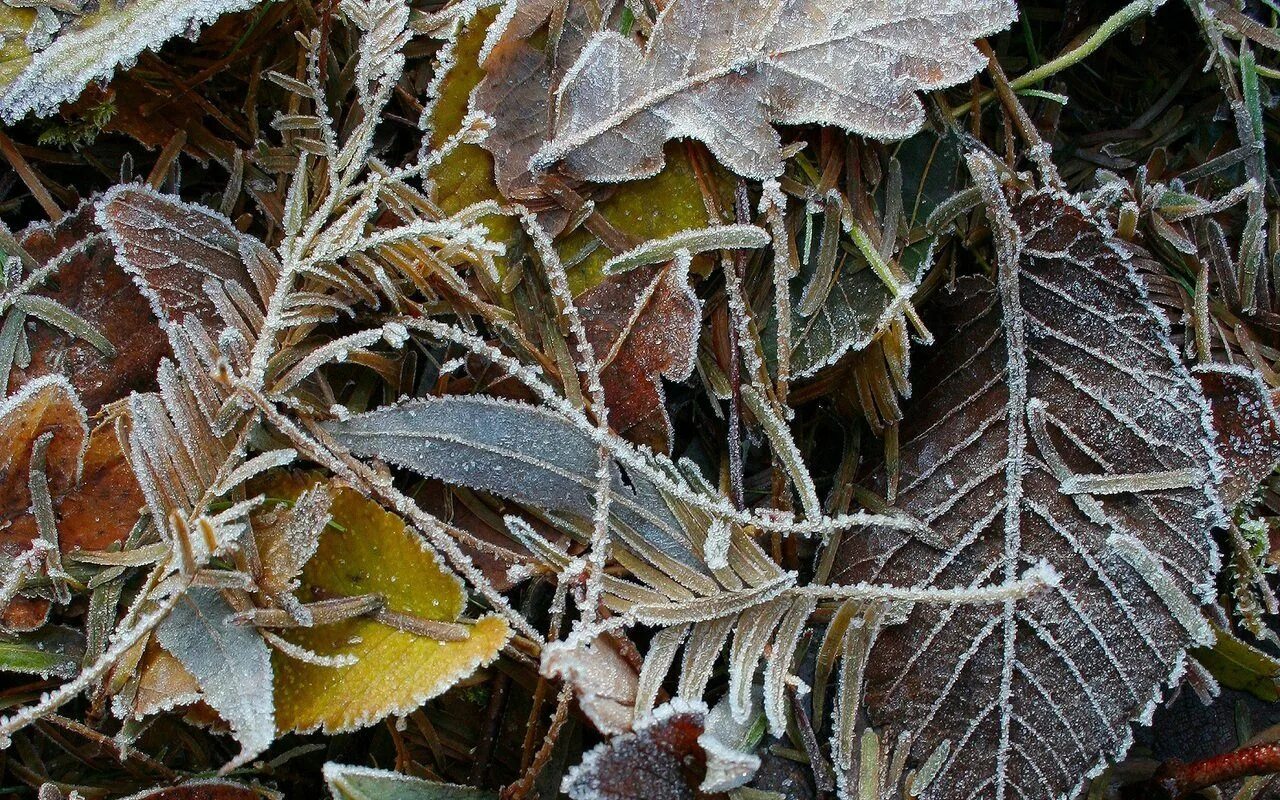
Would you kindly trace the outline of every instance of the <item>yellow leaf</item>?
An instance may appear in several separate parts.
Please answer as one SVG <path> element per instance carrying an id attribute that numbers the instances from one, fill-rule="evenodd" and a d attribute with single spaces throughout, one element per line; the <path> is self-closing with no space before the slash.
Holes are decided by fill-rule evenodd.
<path id="1" fill-rule="evenodd" d="M 281 633 L 288 641 L 322 655 L 354 654 L 360 660 L 352 666 L 335 668 L 306 663 L 276 652 L 273 656 L 277 726 L 280 732 L 324 730 L 331 733 L 367 726 L 391 714 L 406 714 L 494 659 L 511 634 L 505 619 L 488 615 L 472 625 L 468 641 L 443 642 L 398 630 L 365 617 Z M 466 597 L 461 581 L 439 563 L 417 536 L 408 531 L 401 519 L 347 488 L 336 489 L 330 511 L 339 531 L 331 525 L 322 536 L 317 551 L 303 571 L 299 597 L 304 603 L 319 598 L 377 593 L 385 598 L 389 610 L 431 620 L 454 622 L 465 608 Z M 315 482 L 314 478 L 288 477 L 258 488 L 270 497 L 294 498 Z"/>
<path id="2" fill-rule="evenodd" d="M 459 34 L 453 46 L 454 63 L 439 85 L 431 116 L 431 147 L 438 148 L 451 136 L 457 133 L 468 110 L 470 94 L 484 74 L 478 62 L 479 52 L 483 44 L 488 26 L 496 15 L 496 8 L 481 10 Z M 495 184 L 492 157 L 488 151 L 476 144 L 464 144 L 445 157 L 430 174 L 434 184 L 433 198 L 446 213 L 455 213 L 469 205 L 486 200 L 505 202 Z M 491 239 L 511 246 L 520 234 L 519 224 L 511 217 L 494 215 L 483 218 Z M 495 261 L 500 275 L 505 275 L 507 259 L 499 256 Z"/>
<path id="3" fill-rule="evenodd" d="M 597 202 L 596 209 L 611 225 L 639 242 L 663 238 L 679 232 L 722 222 L 710 220 L 696 175 L 683 144 L 675 143 L 666 147 L 666 165 L 661 172 L 650 178 L 621 185 L 606 199 Z M 603 280 L 602 266 L 615 254 L 606 247 L 600 246 L 575 265 L 568 273 L 571 290 L 575 296 L 595 287 Z M 556 243 L 561 258 L 569 262 L 595 239 L 585 228 L 578 228 Z M 731 191 L 725 173 L 718 167 L 712 167 L 722 208 L 731 208 Z"/>

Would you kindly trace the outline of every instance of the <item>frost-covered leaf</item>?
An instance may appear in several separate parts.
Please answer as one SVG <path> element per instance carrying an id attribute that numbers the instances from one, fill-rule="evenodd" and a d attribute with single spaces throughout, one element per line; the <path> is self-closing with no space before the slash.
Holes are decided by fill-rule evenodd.
<path id="1" fill-rule="evenodd" d="M 122 799 L 126 800 L 260 800 L 264 795 L 250 788 L 226 781 L 216 780 L 194 780 L 175 786 L 148 790 Z"/>
<path id="2" fill-rule="evenodd" d="M 324 766 L 324 778 L 335 800 L 497 800 L 497 792 L 421 779 L 391 771 L 328 762 Z"/>
<path id="3" fill-rule="evenodd" d="M 809 376 L 852 351 L 861 350 L 882 334 L 890 322 L 901 318 L 906 304 L 913 302 L 916 287 L 931 263 L 936 236 L 923 226 L 930 213 L 956 191 L 962 163 L 960 151 L 953 141 L 924 132 L 899 145 L 894 156 L 902 166 L 901 221 L 893 220 L 894 228 L 902 227 L 903 239 L 892 247 L 892 257 L 907 279 L 900 291 L 894 294 L 840 228 L 835 228 L 834 275 L 820 306 L 810 313 L 802 313 L 802 299 L 818 271 L 823 252 L 823 215 L 797 225 L 797 249 L 804 254 L 807 240 L 809 248 L 796 278 L 791 281 L 791 323 L 792 371 L 795 376 Z M 885 198 L 885 207 L 898 207 Z"/>
<path id="4" fill-rule="evenodd" d="M 322 656 L 351 655 L 360 659 L 350 666 L 331 666 L 305 662 L 277 651 L 274 656 L 276 719 L 280 732 L 317 730 L 335 733 L 368 726 L 392 714 L 405 715 L 494 659 L 511 634 L 506 621 L 490 614 L 467 626 L 468 639 L 448 642 L 396 628 L 370 618 L 359 618 L 308 628 L 283 629 L 279 634 L 291 643 Z M 407 530 L 402 520 L 350 489 L 335 489 L 329 511 L 338 530 L 331 526 L 321 536 L 318 549 L 303 570 L 298 598 L 304 602 L 370 594 L 381 595 L 388 611 L 426 620 L 454 623 L 467 605 L 461 581 L 443 566 L 416 535 Z M 295 498 L 313 483 L 314 479 L 280 478 L 257 488 L 273 497 Z"/>
<path id="5" fill-rule="evenodd" d="M 635 724 L 633 732 L 617 735 L 586 754 L 581 763 L 566 775 L 560 790 L 574 800 L 688 800 L 715 796 L 731 786 L 706 786 L 709 762 L 756 757 L 735 750 L 732 745 L 721 741 L 707 728 L 708 714 L 706 705 L 677 699 L 658 708 Z"/>
<path id="6" fill-rule="evenodd" d="M 0 437 L 6 451 L 0 454 L 0 550 L 11 559 L 27 549 L 39 533 L 31 508 L 30 465 L 35 440 L 46 434 L 53 435 L 45 456 L 45 472 L 50 505 L 57 521 L 58 543 L 63 554 L 79 549 L 101 549 L 124 538 L 137 520 L 143 498 L 118 445 L 114 427 L 106 422 L 89 433 L 85 413 L 68 382 L 59 375 L 36 378 L 0 406 Z"/>
<path id="7" fill-rule="evenodd" d="M 128 699 L 128 712 L 136 719 L 142 719 L 153 714 L 161 713 L 199 702 L 202 698 L 199 682 L 182 664 L 177 658 L 157 644 L 149 643 L 138 661 L 134 676 L 124 692 L 119 697 Z"/>
<path id="8" fill-rule="evenodd" d="M 616 7 L 622 5 L 616 1 L 568 0 L 563 6 L 563 17 L 552 22 L 556 33 L 545 35 L 540 47 L 530 40 L 549 22 L 555 10 L 553 5 L 542 0 L 509 0 L 486 35 L 482 52 L 485 77 L 477 84 L 471 105 L 493 117 L 496 126 L 483 145 L 494 155 L 496 183 L 505 197 L 535 188 L 539 180 L 529 169 L 530 158 L 552 137 L 554 118 L 554 92 L 593 34 L 606 28 Z"/>
<path id="9" fill-rule="evenodd" d="M 231 622 L 234 611 L 217 590 L 194 586 L 188 591 L 157 630 L 157 640 L 199 683 L 202 697 L 231 727 L 242 749 L 231 765 L 244 764 L 264 751 L 274 741 L 276 728 L 272 689 L 272 669 L 270 649 L 254 627 Z"/>
<path id="10" fill-rule="evenodd" d="M 1149 717 L 1166 682 L 1182 673 L 1187 648 L 1213 639 L 1196 606 L 1211 600 L 1218 556 L 1210 530 L 1222 520 L 1215 487 L 1218 471 L 1207 403 L 1171 343 L 1165 321 L 1147 300 L 1133 263 L 1139 258 L 1071 201 L 1047 192 L 1032 194 L 1008 207 L 989 167 L 975 160 L 1000 251 L 999 282 L 964 278 L 934 328 L 939 343 L 914 378 L 917 394 L 901 436 L 898 505 L 928 527 L 914 536 L 877 527 L 845 539 L 837 559 L 837 581 L 869 581 L 916 587 L 981 587 L 1013 579 L 1044 562 L 1062 577 L 1056 585 L 993 605 L 914 605 L 903 624 L 884 628 L 866 661 L 866 705 L 885 742 L 910 732 L 920 762 L 948 741 L 949 752 L 924 800 L 960 800 L 973 797 L 1072 797 L 1107 758 L 1122 755 L 1131 744 L 1130 722 Z"/>
<path id="11" fill-rule="evenodd" d="M 947 87 L 968 78 L 984 63 L 971 41 L 1005 28 L 1017 13 L 1011 0 L 934 0 L 869 6 L 853 0 L 789 0 L 762 8 L 724 0 L 673 0 L 660 15 L 645 47 L 613 31 L 593 35 L 560 85 L 555 137 L 531 159 L 538 170 L 562 161 L 572 176 L 595 181 L 628 180 L 656 173 L 663 163 L 662 144 L 670 138 L 689 137 L 703 140 L 722 163 L 744 177 L 763 178 L 781 174 L 781 141 L 770 124 L 825 124 L 884 139 L 904 138 L 919 130 L 925 112 L 915 92 Z"/>
<path id="12" fill-rule="evenodd" d="M 417 473 L 590 521 L 599 458 L 597 445 L 566 420 L 534 406 L 479 397 L 450 396 L 415 400 L 325 424 L 336 440 L 358 455 L 375 457 Z M 699 560 L 690 553 L 680 525 L 655 486 L 642 475 L 628 474 L 625 479 L 615 464 L 613 471 L 612 515 L 669 556 L 694 565 Z"/>
<path id="13" fill-rule="evenodd" d="M 601 636 L 589 642 L 569 641 L 549 643 L 543 650 L 540 672 L 546 677 L 560 680 L 574 689 L 579 707 L 597 729 L 607 735 L 628 731 L 632 726 L 632 713 L 638 685 L 638 676 L 634 667 L 622 656 L 617 647 L 608 637 Z"/>
<path id="14" fill-rule="evenodd" d="M 701 325 L 701 304 L 689 283 L 687 258 L 681 258 L 658 269 L 639 269 L 607 278 L 577 299 L 578 309 L 601 367 L 600 376 L 609 412 L 609 424 L 617 433 L 659 451 L 667 451 L 673 438 L 661 379 L 684 381 L 693 371 Z"/>
<path id="15" fill-rule="evenodd" d="M 85 453 L 79 483 L 72 489 L 51 494 L 58 520 L 59 542 L 64 554 L 78 549 L 100 550 L 124 539 L 138 520 L 145 501 L 140 488 L 122 452 L 114 425 L 108 419 L 92 430 Z"/>
<path id="16" fill-rule="evenodd" d="M 76 255 L 54 273 L 54 280 L 41 288 L 38 295 L 56 301 L 79 316 L 110 342 L 116 352 L 109 356 L 85 339 L 72 337 L 51 325 L 38 325 L 26 332 L 32 362 L 25 368 L 15 367 L 11 381 L 11 390 L 42 374 L 63 374 L 76 389 L 89 412 L 94 414 L 102 405 L 125 397 L 131 390 L 147 390 L 154 382 L 156 367 L 168 348 L 153 315 L 125 271 L 116 263 L 109 243 L 102 240 Z M 54 224 L 35 224 L 22 233 L 21 244 L 37 263 L 45 264 L 91 236 L 102 234 L 94 219 L 95 204 L 86 202 Z"/>
<path id="17" fill-rule="evenodd" d="M 129 184 L 115 187 L 100 197 L 96 218 L 115 247 L 117 258 L 137 283 L 164 327 L 179 325 L 190 315 L 215 334 L 253 306 L 255 288 L 261 296 L 278 271 L 274 257 L 262 243 L 238 231 L 224 215 L 141 185 Z"/>
<path id="18" fill-rule="evenodd" d="M 469 109 L 471 94 L 485 74 L 478 60 L 488 27 L 495 15 L 494 9 L 483 9 L 456 31 L 439 53 L 437 77 L 430 87 L 432 97 L 426 119 L 430 125 L 430 145 L 438 149 L 459 132 Z M 503 199 L 494 175 L 498 166 L 482 144 L 464 143 L 445 155 L 430 172 L 430 195 L 446 213 L 456 213 L 469 205 L 488 200 Z M 512 245 L 519 239 L 520 225 L 514 217 L 494 214 L 483 218 L 492 241 Z M 494 260 L 501 275 L 509 269 L 507 256 L 498 256 Z"/>
<path id="19" fill-rule="evenodd" d="M 1215 641 L 1212 647 L 1199 648 L 1194 651 L 1195 657 L 1219 683 L 1230 688 L 1250 692 L 1260 699 L 1270 703 L 1280 702 L 1280 661 L 1240 639 L 1231 633 L 1215 626 Z"/>
<path id="20" fill-rule="evenodd" d="M 45 627 L 39 631 L 25 634 L 0 636 L 0 671 L 34 674 L 47 678 L 51 676 L 71 678 L 78 672 L 83 655 L 85 642 L 83 634 L 73 629 L 57 625 Z"/>
<path id="21" fill-rule="evenodd" d="M 1219 488 L 1224 505 L 1233 506 L 1250 495 L 1272 472 L 1280 461 L 1280 421 L 1272 391 L 1256 372 L 1240 367 L 1214 365 L 1197 368 L 1196 375 L 1211 406 L 1218 451 L 1222 458 L 1224 473 Z"/>
<path id="22" fill-rule="evenodd" d="M 132 65 L 143 51 L 157 48 L 169 39 L 198 30 L 223 14 L 252 8 L 260 0 L 128 0 L 94 4 L 91 10 L 65 19 L 57 30 L 47 30 L 46 17 L 29 8 L 0 7 L 0 29 L 4 32 L 3 69 L 0 73 L 0 118 L 11 124 L 32 112 L 39 116 L 51 115 L 61 103 L 75 98 L 92 81 L 110 78 L 119 64 Z"/>

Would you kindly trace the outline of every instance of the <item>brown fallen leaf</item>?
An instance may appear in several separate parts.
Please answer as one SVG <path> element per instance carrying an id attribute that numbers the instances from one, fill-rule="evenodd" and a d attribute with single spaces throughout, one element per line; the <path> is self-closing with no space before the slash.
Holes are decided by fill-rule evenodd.
<path id="1" fill-rule="evenodd" d="M 552 137 L 554 122 L 554 93 L 569 67 L 577 58 L 591 36 L 606 27 L 617 1 L 591 2 L 571 0 L 564 4 L 564 15 L 554 37 L 548 32 L 540 49 L 528 41 L 553 17 L 555 4 L 546 0 L 519 0 L 506 26 L 491 29 L 486 40 L 487 52 L 483 51 L 485 77 L 475 89 L 473 107 L 492 115 L 496 126 L 482 145 L 493 154 L 496 182 L 503 195 L 509 198 L 537 191 L 541 179 L 529 170 L 530 159 Z M 501 16 L 495 26 L 503 24 Z"/>
<path id="2" fill-rule="evenodd" d="M 621 435 L 659 451 L 668 451 L 672 440 L 671 424 L 665 407 L 662 378 L 683 382 L 693 371 L 701 323 L 701 304 L 688 282 L 687 264 L 672 262 L 656 270 L 638 269 L 611 277 L 578 298 L 579 309 L 599 361 L 611 427 Z"/>
<path id="3" fill-rule="evenodd" d="M 634 732 L 617 735 L 586 754 L 581 763 L 566 774 L 561 790 L 574 800 L 690 800 L 725 796 L 721 794 L 706 794 L 699 789 L 707 773 L 707 753 L 698 741 L 705 729 L 706 708 L 677 700 L 654 711 L 650 717 L 637 723 Z"/>
<path id="4" fill-rule="evenodd" d="M 968 591 L 1029 579 L 1041 586 L 979 602 L 914 603 L 903 623 L 883 629 L 865 661 L 867 710 L 885 738 L 912 735 L 914 757 L 922 761 L 937 752 L 942 765 L 922 798 L 949 800 L 978 796 L 1077 795 L 1085 775 L 1128 750 L 1131 722 L 1148 715 L 1168 682 L 1182 673 L 1188 647 L 1214 638 L 1198 607 L 1212 597 L 1218 555 L 1211 529 L 1223 521 L 1214 481 L 1214 444 L 1199 384 L 1181 361 L 1159 312 L 1148 300 L 1133 264 L 1147 256 L 1116 240 L 1081 206 L 1048 190 L 1007 201 L 987 163 L 971 157 L 1000 249 L 998 281 L 966 277 L 955 294 L 938 302 L 937 344 L 912 374 L 917 392 L 901 434 L 898 506 L 923 524 L 916 532 L 875 528 L 845 539 L 837 557 L 837 581 Z M 885 491 L 886 475 L 879 474 L 875 489 Z"/>
<path id="5" fill-rule="evenodd" d="M 100 332 L 117 349 L 115 357 L 107 357 L 91 343 L 44 324 L 28 326 L 27 336 L 32 360 L 26 370 L 15 367 L 11 381 L 12 390 L 42 375 L 56 374 L 66 376 L 91 415 L 107 403 L 126 397 L 130 391 L 150 389 L 160 360 L 168 351 L 167 342 L 146 302 L 124 270 L 116 263 L 111 245 L 104 239 L 69 261 L 54 276 L 50 286 L 37 292 L 68 308 Z M 22 237 L 23 247 L 39 262 L 44 264 L 90 236 L 102 234 L 94 219 L 94 205 L 87 201 L 54 225 L 33 225 Z"/>
<path id="6" fill-rule="evenodd" d="M 150 790 L 130 796 L 124 800 L 260 800 L 264 795 L 252 789 L 233 783 L 217 780 L 196 781 L 178 786 Z"/>
<path id="7" fill-rule="evenodd" d="M 1254 371 L 1239 367 L 1214 365 L 1197 368 L 1196 375 L 1211 408 L 1218 452 L 1222 460 L 1223 475 L 1218 485 L 1224 506 L 1232 507 L 1246 498 L 1266 479 L 1280 462 L 1280 422 L 1271 390 Z"/>
<path id="8" fill-rule="evenodd" d="M 27 552 L 39 533 L 32 507 L 30 480 L 32 452 L 41 436 L 52 435 L 45 457 L 45 471 L 58 534 L 59 549 L 64 554 L 80 549 L 102 549 L 124 538 L 136 523 L 143 503 L 141 492 L 121 452 L 111 422 L 101 424 L 90 434 L 86 415 L 70 384 L 60 376 L 46 376 L 33 380 L 0 407 L 0 439 L 7 446 L 0 458 L 0 551 L 11 560 Z M 4 612 L 3 624 L 11 630 L 29 630 L 42 624 L 48 608 L 45 599 L 18 597 Z"/>
<path id="9" fill-rule="evenodd" d="M 60 496 L 73 489 L 78 483 L 89 437 L 87 416 L 71 385 L 62 376 L 45 376 L 31 382 L 0 405 L 0 441 L 5 445 L 0 455 L 0 548 L 11 558 L 25 551 L 36 532 L 35 522 L 30 513 L 31 499 L 29 480 L 33 449 L 38 439 L 47 435 L 51 437 L 45 456 L 45 470 L 51 495 Z"/>

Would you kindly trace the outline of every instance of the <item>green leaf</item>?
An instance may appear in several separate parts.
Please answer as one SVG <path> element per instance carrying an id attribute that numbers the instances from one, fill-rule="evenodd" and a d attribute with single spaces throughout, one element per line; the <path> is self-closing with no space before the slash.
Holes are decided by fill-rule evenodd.
<path id="1" fill-rule="evenodd" d="M 808 237 L 810 255 L 791 285 L 792 319 L 792 369 L 795 376 L 806 377 L 829 365 L 848 352 L 861 350 L 875 340 L 912 299 L 916 285 L 932 262 L 932 249 L 938 236 L 926 232 L 923 225 L 932 211 L 957 192 L 962 153 L 950 140 L 926 132 L 901 143 L 895 154 L 903 169 L 902 205 L 908 242 L 894 253 L 898 265 L 910 282 L 896 298 L 847 234 L 840 233 L 834 279 L 823 303 L 810 315 L 801 314 L 801 301 L 818 268 L 821 237 L 816 229 L 810 238 L 801 223 L 799 250 L 803 253 Z M 776 323 L 771 322 L 764 341 L 772 341 Z"/>
<path id="2" fill-rule="evenodd" d="M 85 644 L 83 635 L 73 629 L 60 626 L 49 626 L 31 634 L 0 637 L 0 670 L 12 672 L 69 678 L 78 673 Z"/>
<path id="3" fill-rule="evenodd" d="M 1193 654 L 1221 684 L 1230 688 L 1249 692 L 1267 702 L 1280 702 L 1280 662 L 1258 649 L 1246 643 L 1229 632 L 1214 626 L 1216 640 L 1213 646 L 1192 650 Z"/>

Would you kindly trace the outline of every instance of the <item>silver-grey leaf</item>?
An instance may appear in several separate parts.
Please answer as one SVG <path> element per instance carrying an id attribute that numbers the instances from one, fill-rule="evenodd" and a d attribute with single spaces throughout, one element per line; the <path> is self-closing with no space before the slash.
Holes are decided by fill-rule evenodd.
<path id="1" fill-rule="evenodd" d="M 326 427 L 339 443 L 358 456 L 375 457 L 425 476 L 468 487 L 585 520 L 591 519 L 599 455 L 597 445 L 568 421 L 552 413 L 530 405 L 478 397 L 451 396 L 416 400 L 327 423 Z M 668 555 L 693 566 L 701 563 L 690 550 L 687 538 L 657 488 L 642 475 L 624 473 L 614 464 L 612 509 L 615 524 L 622 523 Z"/>
<path id="2" fill-rule="evenodd" d="M 561 161 L 572 176 L 593 181 L 621 181 L 653 175 L 663 166 L 663 143 L 684 136 L 702 140 L 722 163 L 742 176 L 759 179 L 781 174 L 780 138 L 771 124 L 823 124 L 882 139 L 901 139 L 915 133 L 923 123 L 923 108 L 915 92 L 948 87 L 969 78 L 984 63 L 972 40 L 1004 29 L 1017 15 L 1012 0 L 875 0 L 775 0 L 764 4 L 708 0 L 672 0 L 658 19 L 645 48 L 615 32 L 600 32 L 590 40 L 560 85 L 556 134 L 532 159 L 532 167 L 543 170 Z"/>
<path id="3" fill-rule="evenodd" d="M 235 612 L 215 589 L 195 587 L 189 590 L 157 630 L 157 639 L 161 646 L 175 657 L 198 681 L 205 701 L 230 725 L 242 748 L 233 765 L 246 763 L 269 747 L 275 737 L 275 719 L 273 697 L 273 676 L 270 652 L 264 640 L 253 626 L 233 624 L 229 619 Z"/>

